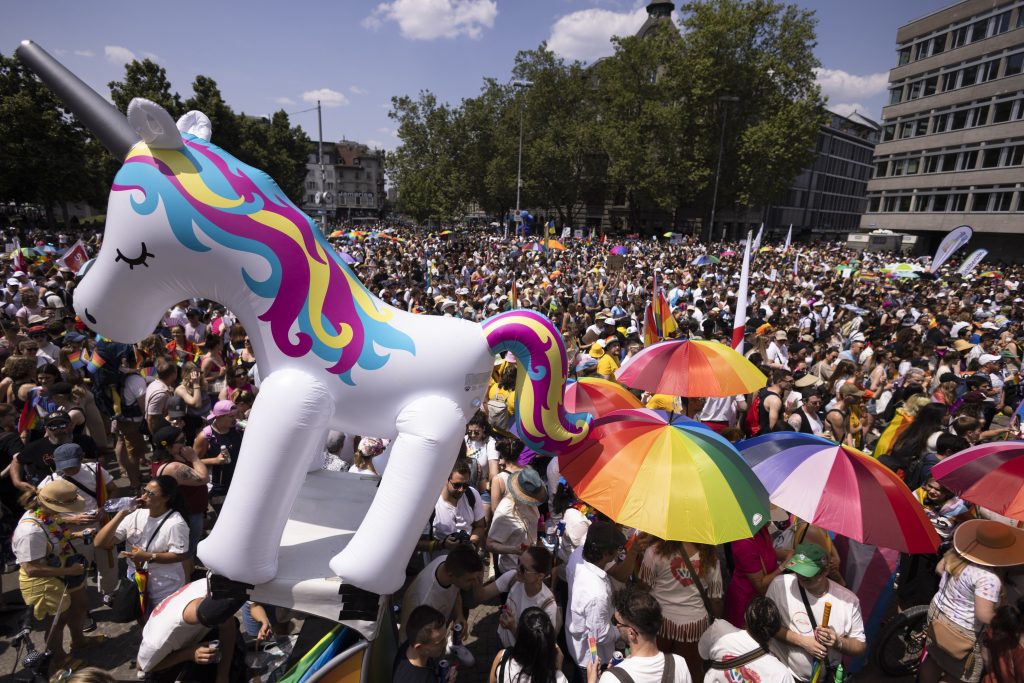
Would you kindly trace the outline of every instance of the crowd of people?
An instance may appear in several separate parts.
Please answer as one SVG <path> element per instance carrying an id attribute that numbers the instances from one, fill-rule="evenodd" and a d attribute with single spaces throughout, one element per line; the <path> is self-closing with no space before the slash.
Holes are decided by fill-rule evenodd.
<path id="1" fill-rule="evenodd" d="M 183 301 L 163 314 L 161 326 L 136 346 L 99 338 L 71 310 L 77 275 L 47 259 L 6 261 L 0 315 L 0 454 L 5 570 L 17 570 L 21 596 L 52 654 L 54 670 L 77 670 L 103 640 L 103 603 L 121 620 L 143 624 L 137 667 L 149 680 L 247 680 L 235 644 L 287 633 L 291 616 L 271 606 L 209 590 L 195 547 L 212 526 L 229 487 L 261 376 L 245 329 L 216 301 Z M 830 532 L 781 512 L 754 537 L 717 547 L 656 537 L 617 524 L 576 496 L 553 460 L 532 452 L 514 437 L 516 362 L 499 356 L 481 410 L 467 423 L 465 440 L 411 559 L 400 606 L 394 681 L 466 680 L 477 669 L 496 683 L 566 681 L 812 681 L 838 681 L 870 645 L 858 595 L 846 585 L 841 554 Z M 959 278 L 955 258 L 934 277 L 886 272 L 899 255 L 855 252 L 835 243 L 759 249 L 752 258 L 744 353 L 767 376 L 767 387 L 750 395 L 708 398 L 637 394 L 643 404 L 699 419 L 731 442 L 776 430 L 815 434 L 871 453 L 902 479 L 947 542 L 936 556 L 902 558 L 897 594 L 898 607 L 931 604 L 921 680 L 1004 683 L 1024 677 L 1024 585 L 1014 567 L 1024 564 L 1024 533 L 1016 523 L 959 498 L 930 476 L 934 464 L 975 444 L 1018 437 L 1024 269 L 1010 265 L 986 278 Z M 439 234 L 382 226 L 381 231 L 337 241 L 359 278 L 383 301 L 413 313 L 479 320 L 516 306 L 540 310 L 561 331 L 570 359 L 570 381 L 593 375 L 610 380 L 650 341 L 644 311 L 658 291 L 671 311 L 670 337 L 732 342 L 744 245 L 647 238 L 573 240 L 557 251 L 534 239 L 483 232 Z M 375 435 L 330 434 L 323 468 L 378 476 L 389 443 Z M 473 606 L 500 604 L 496 652 L 474 652 L 464 643 Z M 51 235 L 22 235 L 26 243 L 55 241 Z"/>

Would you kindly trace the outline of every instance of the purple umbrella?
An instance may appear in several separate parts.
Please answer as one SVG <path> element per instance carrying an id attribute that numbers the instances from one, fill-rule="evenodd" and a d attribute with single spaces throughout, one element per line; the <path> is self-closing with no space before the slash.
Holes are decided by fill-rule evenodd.
<path id="1" fill-rule="evenodd" d="M 347 252 L 339 252 L 342 259 L 346 264 L 351 265 L 358 263 L 358 260 Z"/>
<path id="2" fill-rule="evenodd" d="M 617 245 L 610 248 L 610 253 L 614 255 L 625 255 L 629 252 L 626 247 L 621 245 Z"/>

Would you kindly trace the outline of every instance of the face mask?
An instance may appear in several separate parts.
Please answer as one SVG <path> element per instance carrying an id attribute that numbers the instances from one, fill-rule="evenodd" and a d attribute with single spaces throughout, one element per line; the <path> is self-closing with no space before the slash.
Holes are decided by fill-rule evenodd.
<path id="1" fill-rule="evenodd" d="M 812 356 L 809 356 L 805 357 L 805 362 L 806 364 L 810 364 L 814 362 L 814 357 Z"/>

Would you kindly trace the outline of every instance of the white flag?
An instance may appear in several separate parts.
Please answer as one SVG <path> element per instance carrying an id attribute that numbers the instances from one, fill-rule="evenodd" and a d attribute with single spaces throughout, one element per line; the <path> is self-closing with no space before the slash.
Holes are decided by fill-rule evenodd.
<path id="1" fill-rule="evenodd" d="M 732 341 L 732 345 L 735 350 L 742 354 L 744 345 L 744 332 L 747 319 L 748 291 L 752 230 L 748 235 L 745 246 L 741 272 L 740 283 L 734 319 L 734 325 Z"/>
<path id="2" fill-rule="evenodd" d="M 751 253 L 756 253 L 761 246 L 764 224 L 763 222 L 762 222 L 755 238 L 754 237 L 754 242 L 751 248 Z"/>
<path id="3" fill-rule="evenodd" d="M 784 253 L 788 251 L 791 245 L 792 233 L 792 224 L 790 224 L 789 227 L 786 238 L 783 251 Z"/>
<path id="4" fill-rule="evenodd" d="M 965 278 L 970 276 L 983 259 L 988 255 L 988 249 L 977 249 L 966 258 L 958 269 L 957 272 L 960 276 Z"/>
<path id="5" fill-rule="evenodd" d="M 933 259 L 929 271 L 935 273 L 947 261 L 949 257 L 968 242 L 973 235 L 973 231 L 971 227 L 966 225 L 962 225 L 949 232 L 942 241 L 939 246 Z"/>

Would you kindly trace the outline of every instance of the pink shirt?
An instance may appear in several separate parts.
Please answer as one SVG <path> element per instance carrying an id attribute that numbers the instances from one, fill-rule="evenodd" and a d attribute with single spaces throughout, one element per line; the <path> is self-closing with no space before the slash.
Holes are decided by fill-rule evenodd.
<path id="1" fill-rule="evenodd" d="M 762 528 L 753 538 L 732 542 L 731 546 L 734 568 L 730 582 L 725 595 L 725 618 L 736 627 L 745 628 L 745 611 L 750 602 L 759 593 L 746 575 L 761 572 L 768 574 L 777 569 L 777 560 L 770 535 L 766 528 Z"/>

